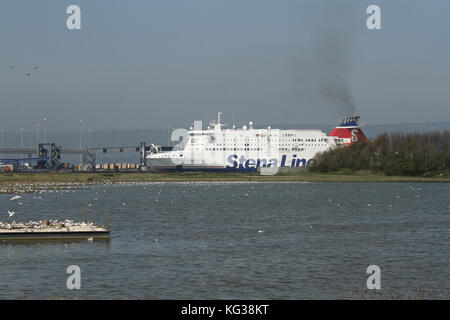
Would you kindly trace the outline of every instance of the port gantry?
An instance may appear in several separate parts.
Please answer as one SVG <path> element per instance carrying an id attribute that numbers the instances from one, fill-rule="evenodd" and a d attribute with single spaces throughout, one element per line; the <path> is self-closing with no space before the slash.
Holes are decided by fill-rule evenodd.
<path id="1" fill-rule="evenodd" d="M 65 148 L 58 146 L 54 143 L 39 143 L 37 148 L 0 148 L 0 164 L 23 164 L 27 162 L 45 162 L 48 168 L 54 169 L 61 165 L 61 154 L 68 155 L 82 155 L 82 165 L 87 165 L 94 168 L 96 163 L 96 155 L 105 154 L 140 152 L 140 164 L 145 167 L 147 154 L 151 147 L 147 146 L 145 142 L 141 142 L 139 146 L 104 147 L 76 148 Z M 26 155 L 26 157 L 12 158 L 5 158 L 5 155 Z"/>

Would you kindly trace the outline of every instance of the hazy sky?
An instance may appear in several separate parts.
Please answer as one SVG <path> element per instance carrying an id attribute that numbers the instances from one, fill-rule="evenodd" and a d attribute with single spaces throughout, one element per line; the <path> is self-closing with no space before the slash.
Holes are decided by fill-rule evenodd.
<path id="1" fill-rule="evenodd" d="M 421 1 L 403 0 L 390 1 L 246 0 L 188 0 L 184 1 L 142 0 L 122 1 L 2 0 L 0 6 L 0 127 L 11 131 L 21 127 L 28 131 L 35 130 L 36 123 L 46 117 L 48 121 L 48 130 L 77 130 L 80 118 L 94 130 L 112 129 L 164 128 L 168 125 L 186 127 L 194 120 L 214 120 L 218 111 L 222 111 L 225 122 L 240 124 L 251 120 L 257 123 L 311 123 L 334 124 L 353 110 L 369 123 L 450 121 L 450 0 Z M 81 6 L 81 30 L 67 30 L 66 25 L 66 9 L 71 3 Z M 382 30 L 368 30 L 366 26 L 368 4 L 378 4 L 381 8 Z"/>

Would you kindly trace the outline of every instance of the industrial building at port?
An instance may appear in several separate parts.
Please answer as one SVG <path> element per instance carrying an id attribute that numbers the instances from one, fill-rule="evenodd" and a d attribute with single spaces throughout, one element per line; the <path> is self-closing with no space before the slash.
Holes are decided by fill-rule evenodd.
<path id="1" fill-rule="evenodd" d="M 146 157 L 150 147 L 143 142 L 137 147 L 113 147 L 91 148 L 64 148 L 53 143 L 39 143 L 36 148 L 0 148 L 0 173 L 16 172 L 31 173 L 56 171 L 63 172 L 71 172 L 75 171 L 86 172 L 109 172 L 113 171 L 132 172 L 147 171 L 146 161 Z M 138 163 L 121 162 L 105 163 L 96 163 L 96 155 L 103 154 L 117 155 L 125 153 L 139 153 Z M 75 164 L 63 161 L 63 155 L 80 155 L 80 164 Z"/>

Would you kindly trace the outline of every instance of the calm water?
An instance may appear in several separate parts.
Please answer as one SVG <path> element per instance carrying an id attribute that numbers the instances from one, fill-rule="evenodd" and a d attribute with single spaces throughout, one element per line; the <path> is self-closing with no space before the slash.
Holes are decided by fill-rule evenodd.
<path id="1" fill-rule="evenodd" d="M 45 298 L 52 296 L 95 298 L 143 298 L 147 296 L 159 299 L 282 299 L 361 297 L 366 288 L 366 268 L 373 263 L 381 267 L 381 286 L 387 293 L 406 294 L 416 292 L 418 288 L 425 289 L 429 298 L 448 298 L 450 219 L 450 184 L 388 183 L 148 183 L 142 184 L 88 186 L 71 191 L 23 195 L 19 201 L 10 201 L 11 195 L 0 195 L 0 220 L 9 221 L 7 210 L 16 210 L 15 220 L 65 219 L 82 220 L 84 207 L 88 208 L 88 219 L 104 225 L 106 208 L 110 211 L 111 241 L 26 244 L 0 244 L 0 299 Z M 66 267 L 73 264 L 80 266 L 82 289 L 70 291 L 66 287 Z"/>

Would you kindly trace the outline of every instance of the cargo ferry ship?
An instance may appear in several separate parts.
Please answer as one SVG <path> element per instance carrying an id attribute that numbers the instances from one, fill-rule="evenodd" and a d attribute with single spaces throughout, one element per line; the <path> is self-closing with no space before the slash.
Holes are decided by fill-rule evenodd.
<path id="1" fill-rule="evenodd" d="M 291 167 L 296 168 L 309 166 L 314 160 L 315 155 L 321 152 L 367 139 L 358 124 L 359 116 L 345 118 L 339 126 L 335 127 L 329 135 L 319 129 L 275 129 L 270 127 L 264 128 L 254 128 L 252 121 L 238 129 L 235 125 L 228 129 L 222 122 L 222 113 L 218 112 L 217 121 L 212 121 L 205 130 L 197 123 L 183 134 L 183 141 L 172 148 L 152 145 L 146 158 L 148 167 L 153 171 L 236 171 L 255 172 L 260 168 L 272 168 Z"/>

